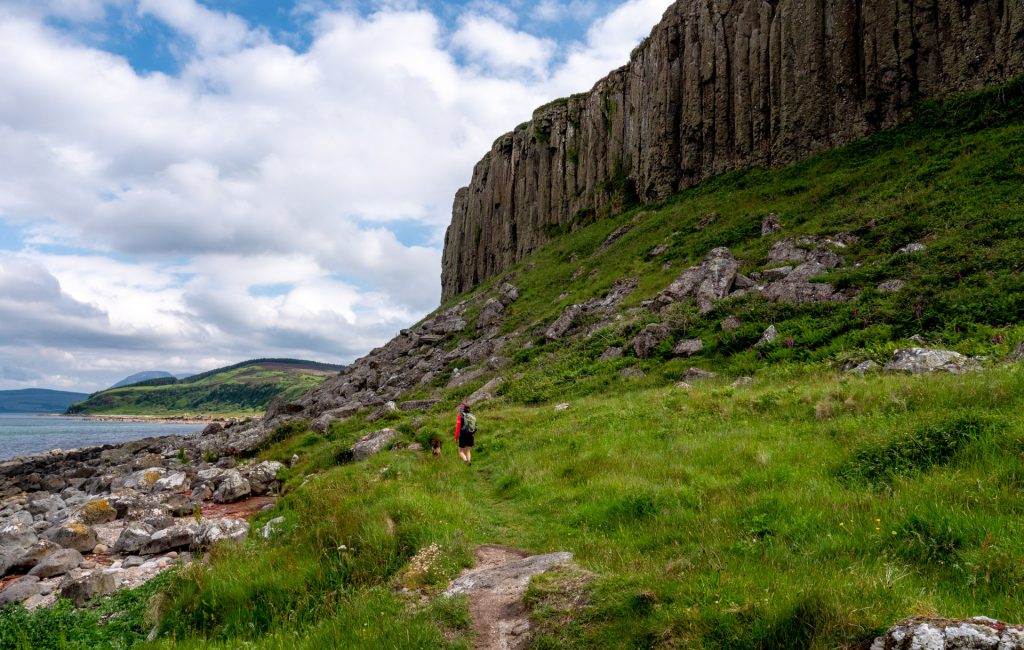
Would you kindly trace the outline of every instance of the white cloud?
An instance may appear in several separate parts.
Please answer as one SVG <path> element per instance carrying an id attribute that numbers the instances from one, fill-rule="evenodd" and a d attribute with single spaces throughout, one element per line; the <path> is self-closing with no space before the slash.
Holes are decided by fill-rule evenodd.
<path id="1" fill-rule="evenodd" d="M 262 356 L 300 356 L 348 362 L 437 306 L 440 246 L 454 194 L 497 135 L 530 116 L 533 108 L 559 95 L 584 89 L 620 63 L 669 2 L 630 1 L 592 27 L 585 43 L 571 46 L 562 64 L 558 44 L 515 28 L 516 17 L 499 11 L 501 4 L 477 3 L 448 29 L 438 17 L 409 3 L 387 4 L 369 16 L 313 4 L 312 42 L 305 51 L 292 50 L 235 16 L 210 10 L 194 0 L 138 0 L 135 13 L 160 20 L 195 45 L 180 74 L 139 74 L 122 58 L 96 49 L 43 24 L 42 11 L 97 21 L 106 7 L 130 0 L 54 0 L 29 12 L 21 3 L 0 8 L 0 220 L 20 228 L 29 248 L 0 258 L 0 341 L 0 388 L 79 377 L 87 389 L 102 387 L 138 369 L 204 370 L 211 364 Z M 32 309 L 18 309 L 18 295 L 39 295 Z M 579 2 L 559 3 L 558 12 L 581 11 Z"/>
<path id="2" fill-rule="evenodd" d="M 491 18 L 480 16 L 468 16 L 462 20 L 459 28 L 452 38 L 452 43 L 456 48 L 465 52 L 469 60 L 476 62 L 483 62 L 485 66 L 501 74 L 511 74 L 526 71 L 538 77 L 545 75 L 555 51 L 555 44 L 552 40 L 538 38 L 527 33 L 515 30 Z"/>

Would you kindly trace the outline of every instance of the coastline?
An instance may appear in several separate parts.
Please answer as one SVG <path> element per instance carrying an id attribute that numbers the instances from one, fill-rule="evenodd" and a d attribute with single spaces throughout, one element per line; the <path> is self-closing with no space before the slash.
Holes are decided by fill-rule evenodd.
<path id="1" fill-rule="evenodd" d="M 178 416 L 174 415 L 162 416 L 138 415 L 118 415 L 62 414 L 41 414 L 52 417 L 67 417 L 99 422 L 115 422 L 169 424 L 197 424 L 224 423 L 244 419 L 244 417 L 234 416 L 212 416 L 187 414 Z M 260 415 L 246 416 L 257 420 Z"/>

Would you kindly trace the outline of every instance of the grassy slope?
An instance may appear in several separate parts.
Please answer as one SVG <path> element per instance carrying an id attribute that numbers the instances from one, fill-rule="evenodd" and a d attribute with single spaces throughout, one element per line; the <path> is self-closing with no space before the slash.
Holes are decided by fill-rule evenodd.
<path id="1" fill-rule="evenodd" d="M 272 398 L 279 396 L 287 400 L 293 399 L 312 389 L 337 372 L 338 367 L 298 363 L 277 363 L 270 361 L 254 361 L 220 369 L 168 384 L 161 380 L 99 392 L 69 409 L 70 413 L 96 415 L 105 414 L 162 416 L 183 414 L 232 415 L 261 413 Z"/>
<path id="2" fill-rule="evenodd" d="M 1024 547 L 1022 484 L 1024 367 L 1003 367 L 964 377 L 840 377 L 831 368 L 836 361 L 885 357 L 912 333 L 969 352 L 1001 357 L 1024 336 L 1021 286 L 1024 156 L 1020 86 L 930 111 L 927 120 L 777 172 L 753 171 L 725 176 L 659 205 L 581 229 L 555 241 L 511 273 L 524 295 L 507 313 L 506 329 L 520 333 L 503 400 L 480 406 L 481 433 L 472 469 L 459 465 L 449 442 L 443 460 L 410 452 L 386 453 L 360 464 L 344 464 L 344 449 L 373 426 L 356 417 L 321 436 L 293 427 L 264 457 L 303 459 L 286 477 L 287 496 L 256 524 L 281 514 L 288 520 L 281 538 L 217 552 L 173 581 L 163 602 L 160 647 L 468 647 L 465 603 L 403 595 L 396 585 L 434 594 L 468 562 L 473 544 L 495 541 L 540 551 L 569 549 L 595 577 L 585 591 L 584 607 L 568 620 L 558 610 L 559 577 L 536 582 L 531 595 L 542 632 L 536 647 L 864 647 L 873 635 L 907 614 L 986 615 L 1020 621 Z M 837 284 L 865 288 L 858 300 L 844 304 L 792 308 L 749 299 L 726 302 L 704 319 L 683 308 L 672 317 L 676 337 L 702 336 L 708 349 L 693 362 L 722 371 L 724 377 L 683 392 L 671 384 L 689 364 L 660 358 L 596 361 L 606 345 L 624 342 L 653 315 L 606 330 L 588 341 L 526 346 L 565 305 L 603 292 L 616 277 L 637 276 L 641 287 L 627 307 L 651 296 L 715 245 L 730 245 L 749 270 L 760 267 L 773 240 L 761 240 L 757 226 L 769 210 L 781 214 L 789 235 L 860 230 L 862 242 L 845 252 L 851 268 L 832 275 Z M 409 441 L 448 436 L 454 404 L 484 379 L 451 392 L 431 414 L 398 414 L 389 422 Z M 792 344 L 777 344 L 760 357 L 747 348 L 771 321 Z M 408 574 L 409 558 L 434 542 L 442 554 L 427 573 Z M 894 276 L 909 280 L 902 294 L 882 296 L 869 288 Z M 609 233 L 627 221 L 635 227 L 610 250 L 594 253 Z M 723 336 L 717 321 L 736 313 L 746 325 L 733 338 Z M 668 242 L 672 269 L 646 259 L 647 249 Z M 912 240 L 928 244 L 927 253 L 906 258 L 891 253 Z M 718 223 L 696 234 L 693 224 L 711 210 L 722 215 Z M 618 370 L 636 364 L 649 372 L 642 380 L 622 380 Z M 754 384 L 734 389 L 727 384 L 738 374 L 754 374 Z M 556 413 L 551 403 L 566 400 L 574 406 Z M 570 281 L 579 267 L 593 278 Z"/>

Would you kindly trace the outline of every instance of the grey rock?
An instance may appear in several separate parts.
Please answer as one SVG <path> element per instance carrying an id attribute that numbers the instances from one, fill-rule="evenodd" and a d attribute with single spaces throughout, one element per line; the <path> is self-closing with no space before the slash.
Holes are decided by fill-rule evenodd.
<path id="1" fill-rule="evenodd" d="M 489 381 L 483 386 L 468 397 L 465 401 L 471 405 L 473 405 L 493 399 L 496 396 L 498 388 L 504 383 L 504 378 L 500 377 L 495 377 Z"/>
<path id="2" fill-rule="evenodd" d="M 975 650 L 979 649 L 1002 650 L 1019 650 L 1024 648 L 1024 627 L 1016 625 L 1008 625 L 987 617 L 975 617 L 961 620 L 918 617 L 913 617 L 901 621 L 875 640 L 871 646 L 871 650 Z"/>
<path id="3" fill-rule="evenodd" d="M 884 293 L 897 293 L 903 289 L 905 285 L 905 282 L 901 280 L 896 279 L 894 280 L 890 280 L 882 283 L 877 286 L 877 291 Z"/>
<path id="4" fill-rule="evenodd" d="M 12 603 L 22 602 L 43 592 L 37 576 L 25 576 L 11 583 L 2 591 L 0 591 L 0 607 Z"/>
<path id="5" fill-rule="evenodd" d="M 816 263 L 828 270 L 841 266 L 844 262 L 843 258 L 829 249 L 827 243 L 816 237 L 787 238 L 776 243 L 769 252 L 768 263 L 773 264 L 784 264 L 788 262 L 803 264 L 810 262 Z"/>
<path id="6" fill-rule="evenodd" d="M 246 477 L 250 485 L 252 494 L 259 495 L 266 494 L 276 489 L 280 484 L 277 478 L 278 473 L 285 467 L 282 463 L 275 461 L 264 461 L 257 464 L 247 471 Z"/>
<path id="7" fill-rule="evenodd" d="M 656 297 L 655 304 L 662 308 L 685 298 L 694 298 L 702 312 L 710 311 L 714 303 L 728 296 L 732 290 L 739 268 L 739 263 L 727 248 L 716 248 L 710 252 L 699 265 L 689 268 Z"/>
<path id="8" fill-rule="evenodd" d="M 629 368 L 624 368 L 619 371 L 619 376 L 625 379 L 637 379 L 645 377 L 646 373 L 641 369 L 637 367 L 627 367 Z"/>
<path id="9" fill-rule="evenodd" d="M 481 329 L 495 325 L 500 323 L 503 317 L 505 306 L 499 299 L 491 298 L 486 303 L 477 319 L 477 327 Z"/>
<path id="10" fill-rule="evenodd" d="M 575 324 L 576 320 L 583 311 L 582 305 L 571 305 L 562 311 L 562 313 L 551 325 L 545 332 L 545 336 L 548 341 L 556 341 L 562 338 Z"/>
<path id="11" fill-rule="evenodd" d="M 399 403 L 398 404 L 399 411 L 406 412 L 429 410 L 438 404 L 440 400 L 436 399 L 427 399 L 423 400 L 404 401 Z"/>
<path id="12" fill-rule="evenodd" d="M 650 260 L 661 255 L 668 250 L 669 246 L 665 244 L 662 244 L 655 247 L 648 251 L 647 256 Z"/>
<path id="13" fill-rule="evenodd" d="M 927 248 L 926 246 L 919 243 L 912 243 L 900 248 L 897 252 L 897 254 L 912 254 L 925 251 Z"/>
<path id="14" fill-rule="evenodd" d="M 36 533 L 33 529 L 31 524 L 19 523 L 11 523 L 0 527 L 0 547 L 5 548 L 27 548 L 36 542 L 38 538 Z"/>
<path id="15" fill-rule="evenodd" d="M 1009 356 L 1007 360 L 1010 362 L 1019 362 L 1024 361 L 1024 342 L 1021 342 L 1014 350 Z"/>
<path id="16" fill-rule="evenodd" d="M 37 576 L 42 579 L 45 579 L 63 575 L 78 567 L 83 562 L 83 555 L 76 550 L 69 548 L 63 548 L 50 553 L 45 557 L 34 567 L 30 570 L 29 575 Z"/>
<path id="17" fill-rule="evenodd" d="M 753 348 L 762 348 L 775 342 L 778 336 L 777 328 L 774 325 L 770 325 L 764 332 L 758 341 L 754 344 Z"/>
<path id="18" fill-rule="evenodd" d="M 855 365 L 846 372 L 861 374 L 865 374 L 879 370 L 883 367 L 873 360 L 868 360 Z"/>
<path id="19" fill-rule="evenodd" d="M 937 350 L 921 348 L 900 349 L 895 352 L 892 360 L 884 367 L 887 372 L 907 372 L 913 374 L 927 373 L 941 371 L 957 374 L 961 374 L 980 370 L 981 366 L 978 362 L 957 352 L 945 350 Z"/>
<path id="20" fill-rule="evenodd" d="M 189 480 L 187 475 L 183 472 L 173 472 L 156 481 L 154 485 L 154 491 L 162 491 L 178 492 L 189 489 Z"/>
<path id="21" fill-rule="evenodd" d="M 359 461 L 364 460 L 369 457 L 382 451 L 396 439 L 398 435 L 397 430 L 386 428 L 368 434 L 352 446 L 352 452 L 354 460 Z"/>
<path id="22" fill-rule="evenodd" d="M 51 528 L 44 533 L 43 537 L 65 548 L 71 548 L 83 553 L 90 553 L 98 542 L 96 531 L 90 526 L 77 522 L 68 522 L 61 525 Z"/>
<path id="23" fill-rule="evenodd" d="M 550 554 L 531 556 L 503 564 L 493 568 L 484 568 L 468 571 L 452 582 L 444 593 L 447 597 L 497 589 L 510 590 L 518 588 L 525 589 L 533 577 L 572 561 L 573 555 L 569 551 Z"/>
<path id="24" fill-rule="evenodd" d="M 655 323 L 646 326 L 633 340 L 631 344 L 638 358 L 649 358 L 653 354 L 659 343 L 669 335 L 670 331 L 667 325 L 659 323 Z"/>
<path id="25" fill-rule="evenodd" d="M 678 342 L 672 352 L 674 356 L 679 357 L 688 358 L 700 353 L 703 349 L 703 341 L 700 339 L 686 339 Z"/>
<path id="26" fill-rule="evenodd" d="M 763 220 L 762 224 L 761 232 L 762 238 L 778 232 L 782 230 L 782 223 L 778 215 L 770 212 Z"/>
<path id="27" fill-rule="evenodd" d="M 63 549 L 59 545 L 48 540 L 39 540 L 14 558 L 7 569 L 8 573 L 26 572 L 29 571 L 47 557 L 52 554 Z"/>
<path id="28" fill-rule="evenodd" d="M 125 526 L 114 546 L 114 552 L 122 554 L 127 553 L 134 554 L 138 553 L 149 543 L 150 539 L 156 530 L 153 526 L 142 522 L 134 522 Z"/>
<path id="29" fill-rule="evenodd" d="M 150 525 L 156 530 L 168 527 L 173 524 L 173 512 L 170 506 L 161 503 L 161 504 L 144 507 L 133 508 L 126 514 L 125 519 L 128 522 L 141 522 Z"/>
<path id="30" fill-rule="evenodd" d="M 69 599 L 78 607 L 84 606 L 90 600 L 110 594 L 118 588 L 119 582 L 115 571 L 98 570 L 76 577 L 68 576 L 61 582 L 59 593 L 61 597 Z"/>
<path id="31" fill-rule="evenodd" d="M 212 497 L 216 503 L 229 503 L 237 501 L 249 495 L 251 491 L 251 487 L 249 481 L 244 478 L 238 470 L 233 469 L 225 471 Z"/>
<path id="32" fill-rule="evenodd" d="M 260 532 L 260 536 L 264 539 L 268 539 L 275 535 L 283 526 L 286 521 L 285 517 L 281 516 L 272 519 L 264 525 Z"/>
<path id="33" fill-rule="evenodd" d="M 520 290 L 515 286 L 510 283 L 504 283 L 499 290 L 499 298 L 504 305 L 508 305 L 518 300 L 520 296 Z"/>
<path id="34" fill-rule="evenodd" d="M 134 568 L 142 565 L 147 561 L 143 557 L 136 555 L 130 555 L 123 560 L 121 566 L 123 569 Z"/>
<path id="35" fill-rule="evenodd" d="M 37 496 L 29 501 L 27 505 L 27 510 L 34 515 L 46 514 L 62 510 L 66 507 L 65 503 L 59 496 L 46 494 Z"/>
<path id="36" fill-rule="evenodd" d="M 735 316 L 729 316 L 720 323 L 720 326 L 722 330 L 730 333 L 743 327 L 742 322 Z"/>
<path id="37" fill-rule="evenodd" d="M 749 377 L 738 377 L 731 385 L 732 387 L 737 388 L 753 384 L 753 378 Z"/>
<path id="38" fill-rule="evenodd" d="M 243 519 L 235 519 L 225 518 L 216 520 L 204 521 L 200 526 L 194 540 L 194 547 L 206 547 L 221 542 L 243 542 L 247 538 L 249 529 L 249 522 Z"/>
<path id="39" fill-rule="evenodd" d="M 762 279 L 769 282 L 779 281 L 784 279 L 793 271 L 794 267 L 786 265 L 788 266 L 784 266 L 766 270 L 761 272 Z"/>
<path id="40" fill-rule="evenodd" d="M 599 356 L 598 361 L 607 361 L 617 359 L 623 357 L 623 349 L 619 347 L 609 347 Z"/>
<path id="41" fill-rule="evenodd" d="M 683 374 L 682 378 L 684 382 L 691 383 L 695 381 L 717 377 L 716 373 L 693 367 L 692 367 Z"/>
<path id="42" fill-rule="evenodd" d="M 151 555 L 165 553 L 169 551 L 192 546 L 198 532 L 198 526 L 193 523 L 180 523 L 156 532 L 151 535 L 149 541 L 143 545 L 139 552 L 143 555 Z"/>

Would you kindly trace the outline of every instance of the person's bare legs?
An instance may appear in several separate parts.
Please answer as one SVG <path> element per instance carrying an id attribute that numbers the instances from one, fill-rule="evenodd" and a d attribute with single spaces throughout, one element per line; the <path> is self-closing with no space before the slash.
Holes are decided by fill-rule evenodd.
<path id="1" fill-rule="evenodd" d="M 467 464 L 471 464 L 471 455 L 472 449 L 473 448 L 467 447 L 465 451 L 465 459 L 467 463 Z"/>
<path id="2" fill-rule="evenodd" d="M 466 454 L 467 448 L 459 447 L 458 452 L 461 460 L 465 462 L 467 462 Z"/>

